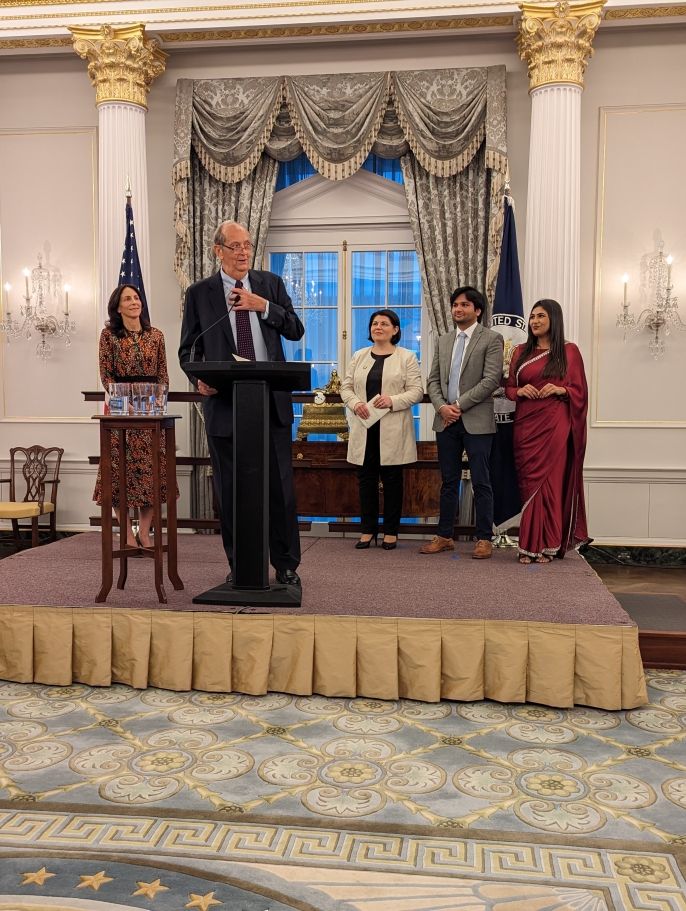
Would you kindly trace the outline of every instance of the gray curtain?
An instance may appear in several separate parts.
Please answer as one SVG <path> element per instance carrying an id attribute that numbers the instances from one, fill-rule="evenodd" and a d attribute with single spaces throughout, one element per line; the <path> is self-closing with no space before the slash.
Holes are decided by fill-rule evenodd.
<path id="1" fill-rule="evenodd" d="M 423 293 L 433 327 L 439 335 L 453 328 L 449 301 L 451 292 L 460 285 L 470 284 L 483 290 L 486 286 L 489 218 L 484 217 L 490 208 L 490 174 L 484 163 L 483 147 L 473 160 L 471 166 L 450 177 L 437 177 L 427 172 L 411 153 L 402 157 L 401 162 L 409 215 L 419 259 L 423 286 Z"/>
<path id="2" fill-rule="evenodd" d="M 502 224 L 502 190 L 507 172 L 505 67 L 208 80 L 178 80 L 177 87 L 173 175 L 176 231 L 175 270 L 183 293 L 190 283 L 215 270 L 210 241 L 219 222 L 232 218 L 248 226 L 256 244 L 255 263 L 259 265 L 263 255 L 279 161 L 290 161 L 304 151 L 319 173 L 331 180 L 343 180 L 357 171 L 371 151 L 385 158 L 401 158 L 410 219 L 418 255 L 425 299 L 433 328 L 441 334 L 451 327 L 449 294 L 458 283 L 473 283 L 492 296 L 497 272 Z M 210 515 L 211 498 L 207 472 L 197 471 L 193 486 L 193 515 Z M 206 454 L 205 438 L 197 409 L 192 417 L 192 454 Z"/>
<path id="3" fill-rule="evenodd" d="M 502 219 L 502 189 L 507 168 L 505 66 L 471 68 L 326 75 L 178 81 L 173 176 L 175 186 L 177 245 L 174 265 L 183 290 L 188 285 L 193 231 L 190 209 L 191 155 L 193 151 L 206 171 L 221 183 L 237 183 L 245 179 L 265 156 L 281 161 L 294 159 L 303 149 L 319 172 L 330 180 L 346 179 L 359 169 L 370 151 L 387 158 L 410 156 L 415 176 L 422 170 L 433 178 L 458 179 L 463 172 L 476 168 L 480 176 L 480 235 L 486 235 L 486 243 L 471 244 L 469 249 L 480 260 L 459 261 L 461 274 L 480 277 L 490 292 L 496 277 Z M 442 244 L 440 235 L 429 242 L 426 224 L 420 232 L 416 218 L 413 222 L 431 321 L 438 332 L 445 328 L 450 306 L 432 290 L 428 277 L 437 264 L 436 258 L 422 256 L 421 248 L 461 252 L 455 243 Z M 412 194 L 418 214 L 441 205 L 426 198 L 422 188 L 429 185 L 416 176 Z M 438 191 L 434 182 L 433 196 L 458 197 L 458 186 Z M 456 271 L 456 264 L 443 259 L 440 268 Z M 437 236 L 449 230 L 446 224 L 436 223 Z"/>

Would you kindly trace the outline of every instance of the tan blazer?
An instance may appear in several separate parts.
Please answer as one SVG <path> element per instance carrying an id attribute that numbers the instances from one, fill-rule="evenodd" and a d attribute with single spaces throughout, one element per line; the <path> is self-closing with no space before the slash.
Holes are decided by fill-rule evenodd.
<path id="1" fill-rule="evenodd" d="M 392 410 L 380 420 L 380 460 L 382 465 L 395 465 L 416 462 L 417 454 L 414 427 L 411 406 L 421 401 L 424 393 L 418 361 L 414 353 L 402 347 L 396 347 L 394 353 L 385 360 L 382 378 L 382 393 L 390 396 L 393 404 Z M 367 401 L 366 392 L 367 376 L 374 362 L 370 347 L 358 351 L 353 355 L 341 387 L 341 398 L 351 413 L 348 417 L 350 428 L 347 459 L 352 464 L 363 465 L 367 435 L 367 430 L 353 412 L 356 404 Z"/>

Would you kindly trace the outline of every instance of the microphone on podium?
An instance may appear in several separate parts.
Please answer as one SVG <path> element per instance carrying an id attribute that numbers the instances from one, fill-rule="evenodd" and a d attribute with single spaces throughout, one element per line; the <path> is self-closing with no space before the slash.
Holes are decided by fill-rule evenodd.
<path id="1" fill-rule="evenodd" d="M 224 314 L 198 334 L 194 340 L 191 346 L 189 358 L 190 363 L 194 362 L 195 358 L 195 351 L 197 343 L 203 335 L 227 318 L 240 298 L 237 297 Z"/>

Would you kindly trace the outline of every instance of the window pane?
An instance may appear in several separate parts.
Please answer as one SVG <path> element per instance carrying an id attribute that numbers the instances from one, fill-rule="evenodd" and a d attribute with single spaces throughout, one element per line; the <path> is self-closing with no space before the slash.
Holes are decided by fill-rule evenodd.
<path id="1" fill-rule="evenodd" d="M 313 361 L 325 361 L 335 364 L 337 360 L 337 310 L 329 308 L 305 308 L 304 324 L 305 328 L 304 345 L 304 359 Z"/>
<path id="2" fill-rule="evenodd" d="M 352 307 L 365 306 L 373 309 L 386 307 L 386 251 L 355 251 L 352 256 Z"/>
<path id="3" fill-rule="evenodd" d="M 388 254 L 388 307 L 393 308 L 404 306 L 419 306 L 421 302 L 421 284 L 417 257 L 415 250 L 402 250 L 396 251 L 390 250 Z"/>
<path id="4" fill-rule="evenodd" d="M 369 319 L 374 310 L 381 308 L 394 309 L 399 315 L 402 333 L 401 344 L 413 351 L 419 359 L 421 346 L 421 284 L 416 253 L 412 250 L 389 250 L 391 251 L 357 252 L 352 253 L 353 287 L 352 314 L 352 351 L 369 345 L 368 332 Z"/>
<path id="5" fill-rule="evenodd" d="M 421 344 L 421 306 L 414 307 L 402 307 L 394 308 L 399 316 L 402 333 L 400 344 L 404 347 L 414 352 L 418 359 L 421 360 L 420 356 Z"/>
<path id="6" fill-rule="evenodd" d="M 402 172 L 401 164 L 399 159 L 384 159 L 372 153 L 368 157 L 362 165 L 364 169 L 387 179 L 401 184 L 404 182 Z"/>
<path id="7" fill-rule="evenodd" d="M 328 383 L 333 369 L 338 369 L 337 341 L 338 337 L 338 253 L 328 251 L 306 252 L 270 253 L 270 268 L 282 277 L 295 309 L 305 328 L 305 333 L 302 339 L 296 342 L 284 340 L 285 355 L 288 360 L 305 361 L 312 363 L 311 383 L 313 388 L 321 388 Z M 293 438 L 302 415 L 302 405 L 296 405 Z"/>
<path id="8" fill-rule="evenodd" d="M 317 252 L 315 253 L 306 253 L 304 258 L 305 276 L 305 302 L 307 307 L 331 307 L 336 309 L 338 304 L 338 254 L 334 252 Z"/>

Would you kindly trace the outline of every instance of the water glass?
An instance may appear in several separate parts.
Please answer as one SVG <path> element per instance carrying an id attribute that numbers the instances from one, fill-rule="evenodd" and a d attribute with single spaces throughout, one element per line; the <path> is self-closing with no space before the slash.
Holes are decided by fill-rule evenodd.
<path id="1" fill-rule="evenodd" d="M 127 383 L 110 383 L 108 388 L 109 396 L 109 412 L 113 415 L 128 415 L 128 409 L 131 390 L 131 384 Z"/>
<path id="2" fill-rule="evenodd" d="M 153 384 L 154 413 L 160 415 L 166 414 L 167 410 L 168 389 L 168 385 L 163 383 Z"/>
<path id="3" fill-rule="evenodd" d="M 133 412 L 138 415 L 149 415 L 153 413 L 154 409 L 154 384 L 148 383 L 132 383 L 132 390 Z"/>

